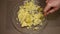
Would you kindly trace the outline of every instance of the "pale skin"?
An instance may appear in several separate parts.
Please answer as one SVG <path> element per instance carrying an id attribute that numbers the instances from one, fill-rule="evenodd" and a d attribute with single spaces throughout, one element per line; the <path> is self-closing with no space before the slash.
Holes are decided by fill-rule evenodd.
<path id="1" fill-rule="evenodd" d="M 56 11 L 60 8 L 60 0 L 46 0 L 46 6 L 44 10 L 44 15 L 47 16 L 47 15 Z M 52 9 L 51 10 L 51 8 L 52 8 Z"/>

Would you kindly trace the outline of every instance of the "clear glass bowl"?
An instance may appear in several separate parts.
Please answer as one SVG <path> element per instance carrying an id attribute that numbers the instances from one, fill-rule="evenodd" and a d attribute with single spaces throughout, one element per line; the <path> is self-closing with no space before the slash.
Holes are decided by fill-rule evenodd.
<path id="1" fill-rule="evenodd" d="M 16 20 L 17 16 L 17 13 L 19 9 L 19 6 L 14 6 L 16 7 L 12 8 L 12 10 L 11 14 L 12 24 L 15 29 L 23 34 L 40 34 L 43 30 L 47 24 L 47 20 L 46 19 L 43 21 L 43 25 L 41 26 L 38 25 L 39 28 L 40 26 L 40 29 L 36 31 L 31 29 L 21 28 L 19 21 Z M 40 5 L 40 3 L 35 0 L 36 2 L 34 3 L 38 3 L 36 4 Z M 24 3 L 20 4 L 21 5 Z M 40 0 L 38 0 L 38 1 L 39 1 Z M 23 1 L 22 0 L 22 2 L 23 2 Z M 21 3 L 21 2 L 20 1 L 20 3 Z M 42 5 L 43 4 L 41 4 L 41 5 Z"/>

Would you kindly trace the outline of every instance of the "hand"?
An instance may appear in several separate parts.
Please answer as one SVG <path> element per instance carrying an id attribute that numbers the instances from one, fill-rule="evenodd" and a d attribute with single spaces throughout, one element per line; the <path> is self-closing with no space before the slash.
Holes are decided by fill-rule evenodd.
<path id="1" fill-rule="evenodd" d="M 45 16 L 56 11 L 60 8 L 60 0 L 46 0 L 46 4 L 47 4 L 44 10 L 44 14 Z"/>

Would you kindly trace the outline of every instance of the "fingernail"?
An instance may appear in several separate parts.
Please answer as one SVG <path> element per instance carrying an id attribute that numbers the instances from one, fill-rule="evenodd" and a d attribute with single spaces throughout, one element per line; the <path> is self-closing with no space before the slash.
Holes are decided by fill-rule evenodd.
<path id="1" fill-rule="evenodd" d="M 48 14 L 44 13 L 44 17 L 45 16 Z"/>

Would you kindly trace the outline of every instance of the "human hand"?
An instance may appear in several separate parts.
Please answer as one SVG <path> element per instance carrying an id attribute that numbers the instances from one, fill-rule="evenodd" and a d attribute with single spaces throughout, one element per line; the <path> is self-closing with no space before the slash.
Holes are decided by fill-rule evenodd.
<path id="1" fill-rule="evenodd" d="M 47 4 L 44 10 L 44 14 L 45 16 L 56 11 L 60 8 L 60 0 L 46 0 L 46 4 Z"/>

